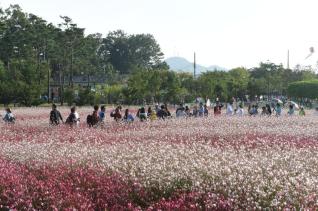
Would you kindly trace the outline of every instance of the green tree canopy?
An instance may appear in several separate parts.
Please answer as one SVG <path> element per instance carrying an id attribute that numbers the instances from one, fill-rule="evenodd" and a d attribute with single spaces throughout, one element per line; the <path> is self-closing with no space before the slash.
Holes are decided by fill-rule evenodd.
<path id="1" fill-rule="evenodd" d="M 299 81 L 291 83 L 288 87 L 288 95 L 292 97 L 304 98 L 317 99 L 318 97 L 318 80 L 311 80 L 307 81 Z"/>

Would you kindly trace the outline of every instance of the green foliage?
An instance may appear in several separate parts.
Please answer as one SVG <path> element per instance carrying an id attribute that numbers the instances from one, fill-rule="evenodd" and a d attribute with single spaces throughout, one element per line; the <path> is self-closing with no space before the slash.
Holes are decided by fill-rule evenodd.
<path id="1" fill-rule="evenodd" d="M 288 86 L 288 92 L 289 96 L 293 97 L 304 98 L 317 99 L 318 97 L 318 80 L 310 80 L 308 81 L 300 81 L 292 83 Z"/>
<path id="2" fill-rule="evenodd" d="M 182 87 L 180 77 L 179 79 L 178 74 L 172 71 L 162 70 L 148 70 L 144 69 L 135 72 L 131 75 L 128 81 L 128 86 L 125 94 L 127 99 L 130 103 L 141 104 L 144 102 L 150 103 L 155 102 L 183 102 L 188 93 L 187 89 Z"/>
<path id="3" fill-rule="evenodd" d="M 122 74 L 130 74 L 135 67 L 142 68 L 150 69 L 167 68 L 166 64 L 161 61 L 163 57 L 160 47 L 152 35 L 148 34 L 127 35 L 123 30 L 116 31 L 110 32 L 106 38 L 104 38 L 100 50 L 99 48 L 99 53 L 104 61 L 112 64 L 114 68 Z"/>
<path id="4" fill-rule="evenodd" d="M 76 104 L 80 106 L 87 105 L 94 105 L 95 103 L 95 96 L 93 92 L 89 89 L 85 88 L 87 89 L 80 89 L 78 99 Z"/>
<path id="5" fill-rule="evenodd" d="M 234 96 L 235 96 L 243 98 L 246 94 L 247 86 L 248 88 L 248 83 L 250 79 L 250 73 L 247 69 L 243 68 L 236 68 L 229 71 L 230 78 L 228 86 L 229 86 L 229 91 L 233 97 Z"/>
<path id="6" fill-rule="evenodd" d="M 69 106 L 71 106 L 75 101 L 75 91 L 71 88 L 69 88 L 64 91 L 64 96 L 63 96 L 65 101 L 66 101 Z"/>
<path id="7" fill-rule="evenodd" d="M 198 79 L 198 87 L 197 87 L 202 97 L 206 97 L 214 99 L 218 97 L 222 100 L 226 100 L 231 97 L 229 92 L 228 89 L 229 84 L 231 79 L 229 73 L 222 71 L 215 71 L 213 72 L 208 72 L 201 75 Z"/>
<path id="8" fill-rule="evenodd" d="M 35 99 L 34 95 L 47 93 L 48 87 L 48 81 L 53 79 L 48 78 L 48 73 L 54 78 L 60 78 L 60 81 L 55 81 L 58 85 L 61 92 L 61 104 L 65 99 L 69 105 L 75 100 L 70 90 L 75 88 L 74 77 L 81 75 L 87 76 L 90 81 L 91 76 L 106 78 L 106 82 L 111 86 L 117 83 L 124 83 L 125 78 L 122 74 L 129 74 L 135 69 L 168 69 L 167 64 L 161 61 L 163 56 L 159 45 L 152 35 L 148 34 L 143 34 L 129 35 L 120 30 L 111 32 L 104 38 L 99 34 L 92 34 L 85 36 L 85 29 L 78 27 L 68 16 L 61 16 L 62 23 L 57 26 L 48 23 L 44 20 L 36 15 L 23 12 L 21 8 L 17 5 L 13 5 L 5 10 L 1 10 L 0 17 L 0 88 L 6 93 L 1 93 L 0 99 L 2 103 L 7 103 L 11 101 L 17 101 L 25 104 L 29 104 Z M 92 103 L 91 99 L 94 94 L 95 101 L 105 101 L 109 97 L 109 101 L 120 100 L 122 95 L 116 87 L 111 93 L 107 93 L 108 97 L 104 97 L 102 93 L 89 93 L 81 90 L 82 98 L 79 103 Z M 7 94 L 16 86 L 25 88 L 17 91 L 18 94 Z M 92 83 L 88 80 L 88 87 L 91 87 Z M 26 100 L 26 96 L 31 96 L 30 100 Z M 67 80 L 66 84 L 63 80 Z M 39 84 L 35 86 L 32 84 Z"/>
<path id="9" fill-rule="evenodd" d="M 123 100 L 123 89 L 124 89 L 123 85 L 117 84 L 113 84 L 115 85 L 105 86 L 102 91 L 102 92 L 105 99 L 105 102 L 110 104 L 114 104 L 119 103 Z"/>
<path id="10" fill-rule="evenodd" d="M 100 33 L 85 35 L 85 29 L 79 27 L 68 16 L 61 16 L 62 22 L 56 27 L 36 15 L 26 13 L 17 5 L 13 5 L 5 10 L 0 9 L 0 104 L 18 103 L 25 105 L 37 105 L 41 103 L 40 96 L 47 95 L 49 82 L 60 89 L 61 105 L 65 101 L 70 105 L 74 103 L 81 105 L 104 103 L 116 103 L 139 104 L 157 102 L 168 102 L 172 103 L 191 102 L 197 97 L 207 97 L 211 99 L 219 98 L 225 101 L 235 97 L 245 98 L 246 94 L 252 98 L 257 95 L 286 95 L 288 90 L 289 96 L 306 96 L 312 98 L 318 97 L 313 90 L 314 85 L 302 82 L 298 84 L 292 82 L 301 81 L 309 81 L 317 79 L 317 75 L 310 69 L 303 70 L 298 67 L 294 70 L 284 69 L 282 65 L 278 65 L 271 63 L 262 63 L 257 67 L 248 70 L 244 68 L 236 68 L 227 72 L 223 71 L 205 72 L 195 79 L 192 74 L 169 71 L 168 65 L 162 61 L 163 55 L 159 45 L 152 34 L 140 34 L 130 35 L 121 30 L 111 32 L 104 38 Z M 84 88 L 78 87 L 74 82 L 75 76 L 87 76 L 87 84 Z M 103 78 L 106 83 L 97 85 L 91 78 Z M 80 93 L 75 97 L 75 91 Z"/>

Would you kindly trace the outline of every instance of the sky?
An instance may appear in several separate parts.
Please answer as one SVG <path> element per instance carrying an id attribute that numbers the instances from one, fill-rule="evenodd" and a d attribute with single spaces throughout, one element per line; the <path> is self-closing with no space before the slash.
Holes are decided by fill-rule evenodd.
<path id="1" fill-rule="evenodd" d="M 77 23 L 79 27 L 86 28 L 86 33 L 101 33 L 106 36 L 109 31 L 121 29 L 130 34 L 143 33 L 152 33 L 160 45 L 165 57 L 180 56 L 192 61 L 194 52 L 196 52 L 197 63 L 207 66 L 218 65 L 227 68 L 243 67 L 250 68 L 256 66 L 261 62 L 269 61 L 283 64 L 286 68 L 287 62 L 287 51 L 290 50 L 290 66 L 293 67 L 298 64 L 303 65 L 315 65 L 318 60 L 318 52 L 308 59 L 304 59 L 309 55 L 309 48 L 313 47 L 318 50 L 318 0 L 312 0 L 75 0 L 0 0 L 0 7 L 6 8 L 11 4 L 19 4 L 25 12 L 33 13 L 56 25 L 61 22 L 60 15 L 72 17 L 73 23 Z"/>

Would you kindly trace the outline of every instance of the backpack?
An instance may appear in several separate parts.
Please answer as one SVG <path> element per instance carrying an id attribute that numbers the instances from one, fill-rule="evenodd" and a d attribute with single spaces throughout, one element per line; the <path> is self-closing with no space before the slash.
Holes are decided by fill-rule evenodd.
<path id="1" fill-rule="evenodd" d="M 75 114 L 71 113 L 66 120 L 65 124 L 66 123 L 71 124 L 75 123 L 76 118 Z"/>
<path id="2" fill-rule="evenodd" d="M 55 124 L 58 120 L 57 115 L 55 111 L 51 111 L 50 115 L 50 119 L 52 123 L 53 121 Z"/>
<path id="3" fill-rule="evenodd" d="M 13 116 L 9 117 L 8 121 L 9 120 L 8 122 L 13 123 L 15 123 L 15 119 L 16 121 L 15 117 L 11 117 Z"/>

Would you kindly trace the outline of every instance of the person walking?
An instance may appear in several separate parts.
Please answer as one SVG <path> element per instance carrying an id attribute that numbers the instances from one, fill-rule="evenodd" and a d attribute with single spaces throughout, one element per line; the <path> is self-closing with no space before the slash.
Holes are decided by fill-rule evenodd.
<path id="1" fill-rule="evenodd" d="M 177 118 L 184 117 L 186 116 L 185 109 L 183 105 L 184 104 L 180 104 L 178 108 L 176 110 L 176 116 Z"/>
<path id="2" fill-rule="evenodd" d="M 172 116 L 168 108 L 168 106 L 166 102 L 164 105 L 164 108 L 168 118 L 171 118 Z"/>
<path id="3" fill-rule="evenodd" d="M 197 105 L 196 104 L 193 108 L 192 115 L 194 117 L 198 117 L 198 113 L 199 114 Z"/>
<path id="4" fill-rule="evenodd" d="M 306 114 L 303 106 L 302 105 L 299 111 L 299 116 L 305 116 Z"/>
<path id="5" fill-rule="evenodd" d="M 293 116 L 295 111 L 294 108 L 295 107 L 291 104 L 290 106 L 289 104 L 289 109 L 288 114 L 289 116 Z"/>
<path id="6" fill-rule="evenodd" d="M 135 121 L 134 120 L 133 116 L 130 114 L 129 109 L 127 109 L 126 108 L 125 113 L 123 120 L 128 123 Z"/>
<path id="7" fill-rule="evenodd" d="M 202 102 L 200 102 L 199 107 L 198 113 L 199 117 L 203 117 L 204 115 L 204 107 Z"/>
<path id="8" fill-rule="evenodd" d="M 100 109 L 100 111 L 98 115 L 99 117 L 99 122 L 102 124 L 104 124 L 106 116 L 106 109 L 104 105 L 102 105 Z"/>
<path id="9" fill-rule="evenodd" d="M 190 110 L 188 106 L 186 106 L 185 109 L 186 116 L 189 117 L 191 116 L 191 114 Z"/>
<path id="10" fill-rule="evenodd" d="M 274 109 L 274 110 L 276 113 L 277 118 L 279 116 L 281 116 L 282 110 L 281 105 L 278 103 L 277 103 L 275 108 Z"/>
<path id="11" fill-rule="evenodd" d="M 204 112 L 203 110 L 204 117 L 208 117 L 209 114 L 208 107 L 205 103 L 204 108 Z"/>
<path id="12" fill-rule="evenodd" d="M 6 108 L 5 112 L 6 111 L 4 118 L 3 116 L 3 118 L 4 122 L 10 124 L 14 124 L 16 119 L 15 118 L 15 117 L 12 112 L 10 108 Z"/>
<path id="13" fill-rule="evenodd" d="M 146 121 L 147 120 L 147 116 L 148 116 L 146 112 L 144 107 L 142 107 L 138 110 L 137 115 L 137 116 L 140 120 L 141 121 Z"/>
<path id="14" fill-rule="evenodd" d="M 161 109 L 158 111 L 157 115 L 158 119 L 163 119 L 163 120 L 167 118 L 168 117 L 168 113 L 166 112 L 165 105 L 161 105 Z"/>
<path id="15" fill-rule="evenodd" d="M 237 111 L 237 115 L 241 117 L 244 116 L 244 109 L 242 104 L 240 104 L 238 110 Z"/>
<path id="16" fill-rule="evenodd" d="M 50 113 L 50 124 L 56 126 L 60 124 L 60 121 L 64 122 L 63 121 L 63 119 L 61 114 L 57 109 L 57 108 L 56 104 L 53 104 L 52 107 L 52 109 Z"/>
<path id="17" fill-rule="evenodd" d="M 266 103 L 267 115 L 270 116 L 272 115 L 272 111 L 270 106 L 271 105 L 267 104 Z"/>
<path id="18" fill-rule="evenodd" d="M 76 112 L 76 111 L 75 107 L 72 107 L 71 110 L 71 112 L 67 118 L 65 122 L 65 124 L 67 124 L 72 127 L 73 126 L 77 124 L 77 120 L 75 112 Z"/>
<path id="19" fill-rule="evenodd" d="M 90 127 L 94 127 L 94 126 L 96 127 L 98 125 L 99 119 L 98 113 L 99 107 L 100 106 L 96 105 L 94 107 L 93 113 L 87 116 L 87 125 Z"/>
<path id="20" fill-rule="evenodd" d="M 227 106 L 226 115 L 231 116 L 233 115 L 233 110 L 232 103 L 228 103 Z"/>
<path id="21" fill-rule="evenodd" d="M 75 105 L 73 108 L 74 109 L 74 113 L 76 120 L 76 125 L 78 126 L 80 122 L 80 116 L 78 112 L 77 113 L 77 109 Z"/>
<path id="22" fill-rule="evenodd" d="M 117 122 L 121 120 L 122 119 L 121 108 L 123 107 L 119 106 L 115 109 L 116 110 L 111 113 L 111 117 L 113 117 L 116 122 L 117 120 Z"/>
<path id="23" fill-rule="evenodd" d="M 214 107 L 214 115 L 216 116 L 221 115 L 222 111 L 222 109 L 223 105 L 220 103 L 218 101 Z"/>

